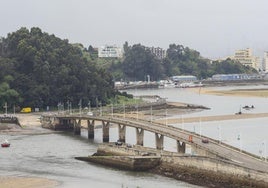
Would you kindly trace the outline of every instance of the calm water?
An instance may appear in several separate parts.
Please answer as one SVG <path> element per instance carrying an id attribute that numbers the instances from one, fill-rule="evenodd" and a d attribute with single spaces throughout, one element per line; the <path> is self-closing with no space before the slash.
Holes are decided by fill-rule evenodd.
<path id="1" fill-rule="evenodd" d="M 91 155 L 96 152 L 98 144 L 102 139 L 102 132 L 100 128 L 95 131 L 95 140 L 90 142 L 87 138 L 87 133 L 83 130 L 81 136 L 75 136 L 71 134 L 62 134 L 54 133 L 38 135 L 8 135 L 0 134 L 0 140 L 7 138 L 12 144 L 10 148 L 0 148 L 0 175 L 40 177 L 56 180 L 62 183 L 57 187 L 64 188 L 71 188 L 75 187 L 82 188 L 95 187 L 124 188 L 135 188 L 139 187 L 150 188 L 161 188 L 166 187 L 170 188 L 177 187 L 182 188 L 187 187 L 191 188 L 198 187 L 172 179 L 148 173 L 123 171 L 81 161 L 75 160 L 74 157 Z M 268 131 L 267 118 L 260 118 L 258 119 L 221 121 L 219 122 L 206 122 L 187 124 L 182 126 L 186 129 L 209 136 L 235 146 L 259 155 L 263 155 L 266 147 L 267 152 Z M 168 101 L 177 101 L 203 105 L 210 107 L 212 109 L 191 115 L 189 116 L 200 116 L 226 114 L 232 114 L 238 111 L 240 106 L 249 105 L 253 105 L 257 108 L 251 113 L 262 112 L 267 112 L 268 99 L 259 98 L 224 97 L 208 95 L 201 95 L 185 90 L 176 88 L 172 89 L 132 90 L 128 92 L 138 95 L 142 95 L 156 94 L 162 97 L 166 97 Z M 155 147 L 154 134 L 145 131 L 145 135 L 144 146 Z M 127 133 L 126 142 L 134 144 L 136 139 L 135 136 L 135 130 L 131 128 L 127 128 Z M 166 137 L 164 146 L 166 150 L 175 151 L 176 146 L 176 142 Z M 110 130 L 110 141 L 116 141 L 118 137 L 117 129 L 115 128 Z M 238 133 L 241 138 L 239 142 L 237 139 Z M 173 125 L 181 127 L 182 125 Z"/>

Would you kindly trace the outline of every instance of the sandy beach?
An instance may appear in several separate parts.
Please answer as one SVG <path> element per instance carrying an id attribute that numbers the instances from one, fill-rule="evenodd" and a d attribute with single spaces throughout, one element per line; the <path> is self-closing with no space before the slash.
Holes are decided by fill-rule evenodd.
<path id="1" fill-rule="evenodd" d="M 58 182 L 51 180 L 42 178 L 30 177 L 18 177 L 4 176 L 0 176 L 0 188 L 49 188 L 56 187 L 57 184 L 58 186 Z"/>

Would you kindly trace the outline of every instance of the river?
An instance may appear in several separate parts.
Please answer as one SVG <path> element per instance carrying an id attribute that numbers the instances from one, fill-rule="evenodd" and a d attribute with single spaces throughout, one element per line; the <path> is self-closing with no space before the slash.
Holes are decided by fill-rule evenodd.
<path id="1" fill-rule="evenodd" d="M 21 135 L 0 133 L 0 139 L 8 139 L 12 144 L 10 148 L 0 148 L 0 176 L 7 176 L 32 177 L 40 177 L 55 180 L 61 183 L 56 187 L 63 188 L 71 188 L 75 187 L 80 188 L 97 187 L 122 188 L 161 188 L 165 187 L 172 188 L 194 188 L 200 187 L 166 177 L 144 172 L 135 172 L 125 171 L 86 162 L 75 160 L 74 157 L 91 155 L 96 152 L 97 147 L 102 139 L 102 133 L 101 129 L 96 129 L 94 142 L 87 139 L 87 131 L 82 131 L 82 136 L 75 136 L 70 133 L 59 133 L 51 132 L 39 134 L 31 134 Z M 251 152 L 258 155 L 264 155 L 265 148 L 267 152 L 267 135 L 268 129 L 267 122 L 268 118 L 257 118 L 259 119 L 235 120 L 216 122 L 202 122 L 173 126 L 182 126 L 186 129 L 206 135 Z M 207 110 L 197 113 L 182 116 L 201 116 L 225 114 L 232 114 L 238 111 L 240 105 L 254 105 L 256 108 L 251 113 L 264 112 L 267 110 L 268 100 L 264 98 L 254 98 L 205 95 L 200 95 L 189 90 L 176 88 L 170 89 L 131 90 L 127 91 L 136 95 L 146 95 L 155 94 L 167 99 L 169 101 L 183 102 L 208 106 L 212 110 Z M 154 147 L 154 135 L 150 133 L 145 133 L 145 138 L 144 142 L 145 146 L 150 146 Z M 135 130 L 127 129 L 127 143 L 135 143 Z M 165 148 L 171 151 L 175 149 L 175 141 L 165 138 Z M 116 141 L 118 137 L 117 129 L 110 129 L 110 141 Z M 240 141 L 236 138 L 240 134 Z"/>

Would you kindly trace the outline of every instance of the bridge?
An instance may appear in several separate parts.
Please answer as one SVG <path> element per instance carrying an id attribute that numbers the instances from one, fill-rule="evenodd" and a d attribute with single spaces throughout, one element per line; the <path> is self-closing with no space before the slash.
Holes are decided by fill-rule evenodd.
<path id="1" fill-rule="evenodd" d="M 144 136 L 144 131 L 148 131 L 155 134 L 156 149 L 163 150 L 164 142 L 164 137 L 168 137 L 177 141 L 177 152 L 181 154 L 185 154 L 186 144 L 190 146 L 192 151 L 197 155 L 227 160 L 240 166 L 260 172 L 268 173 L 268 163 L 256 156 L 247 152 L 210 138 L 182 129 L 168 125 L 145 120 L 131 118 L 110 116 L 101 116 L 79 115 L 64 115 L 58 114 L 56 115 L 42 115 L 41 122 L 42 126 L 48 128 L 56 130 L 65 130 L 69 129 L 73 130 L 74 134 L 79 135 L 81 134 L 82 122 L 86 121 L 89 139 L 94 139 L 94 132 L 95 122 L 102 122 L 102 128 L 103 142 L 109 142 L 109 129 L 111 124 L 115 124 L 118 125 L 119 138 L 117 139 L 121 142 L 125 142 L 126 138 L 126 127 L 132 127 L 136 129 L 136 145 L 143 146 Z M 205 138 L 209 142 L 203 143 Z"/>

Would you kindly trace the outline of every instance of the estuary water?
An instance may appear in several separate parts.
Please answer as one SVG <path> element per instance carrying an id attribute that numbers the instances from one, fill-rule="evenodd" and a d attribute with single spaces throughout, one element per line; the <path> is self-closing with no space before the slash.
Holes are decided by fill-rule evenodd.
<path id="1" fill-rule="evenodd" d="M 35 134 L 18 135 L 0 133 L 0 140 L 4 139 L 8 139 L 12 144 L 10 148 L 0 148 L 0 176 L 39 177 L 55 180 L 59 182 L 58 188 L 86 188 L 90 187 L 99 188 L 103 187 L 116 188 L 161 188 L 165 187 L 172 188 L 195 188 L 200 187 L 166 177 L 144 172 L 133 172 L 120 170 L 91 163 L 75 160 L 74 157 L 91 155 L 97 151 L 98 144 L 102 142 L 102 129 L 95 129 L 95 140 L 87 140 L 87 131 L 82 131 L 82 136 L 75 136 L 71 133 L 60 133 L 50 132 L 37 135 Z M 253 153 L 259 155 L 265 155 L 267 150 L 268 132 L 268 118 L 256 118 L 258 119 L 234 120 L 214 122 L 204 122 L 174 125 L 209 136 Z M 264 98 L 256 98 L 203 95 L 198 94 L 186 89 L 174 88 L 170 89 L 129 90 L 128 92 L 137 95 L 158 95 L 170 101 L 182 102 L 203 105 L 212 109 L 192 114 L 185 114 L 182 116 L 202 116 L 228 114 L 232 114 L 238 111 L 241 105 L 254 105 L 256 108 L 248 113 L 260 113 L 268 111 L 268 99 Z M 144 146 L 155 147 L 154 138 L 154 134 L 145 131 L 145 135 Z M 135 130 L 131 128 L 127 128 L 126 142 L 134 145 L 136 141 Z M 176 150 L 176 142 L 170 138 L 165 138 L 164 148 L 171 151 Z M 118 137 L 118 132 L 116 128 L 110 129 L 110 142 L 116 141 Z M 239 134 L 240 140 L 236 139 Z"/>

